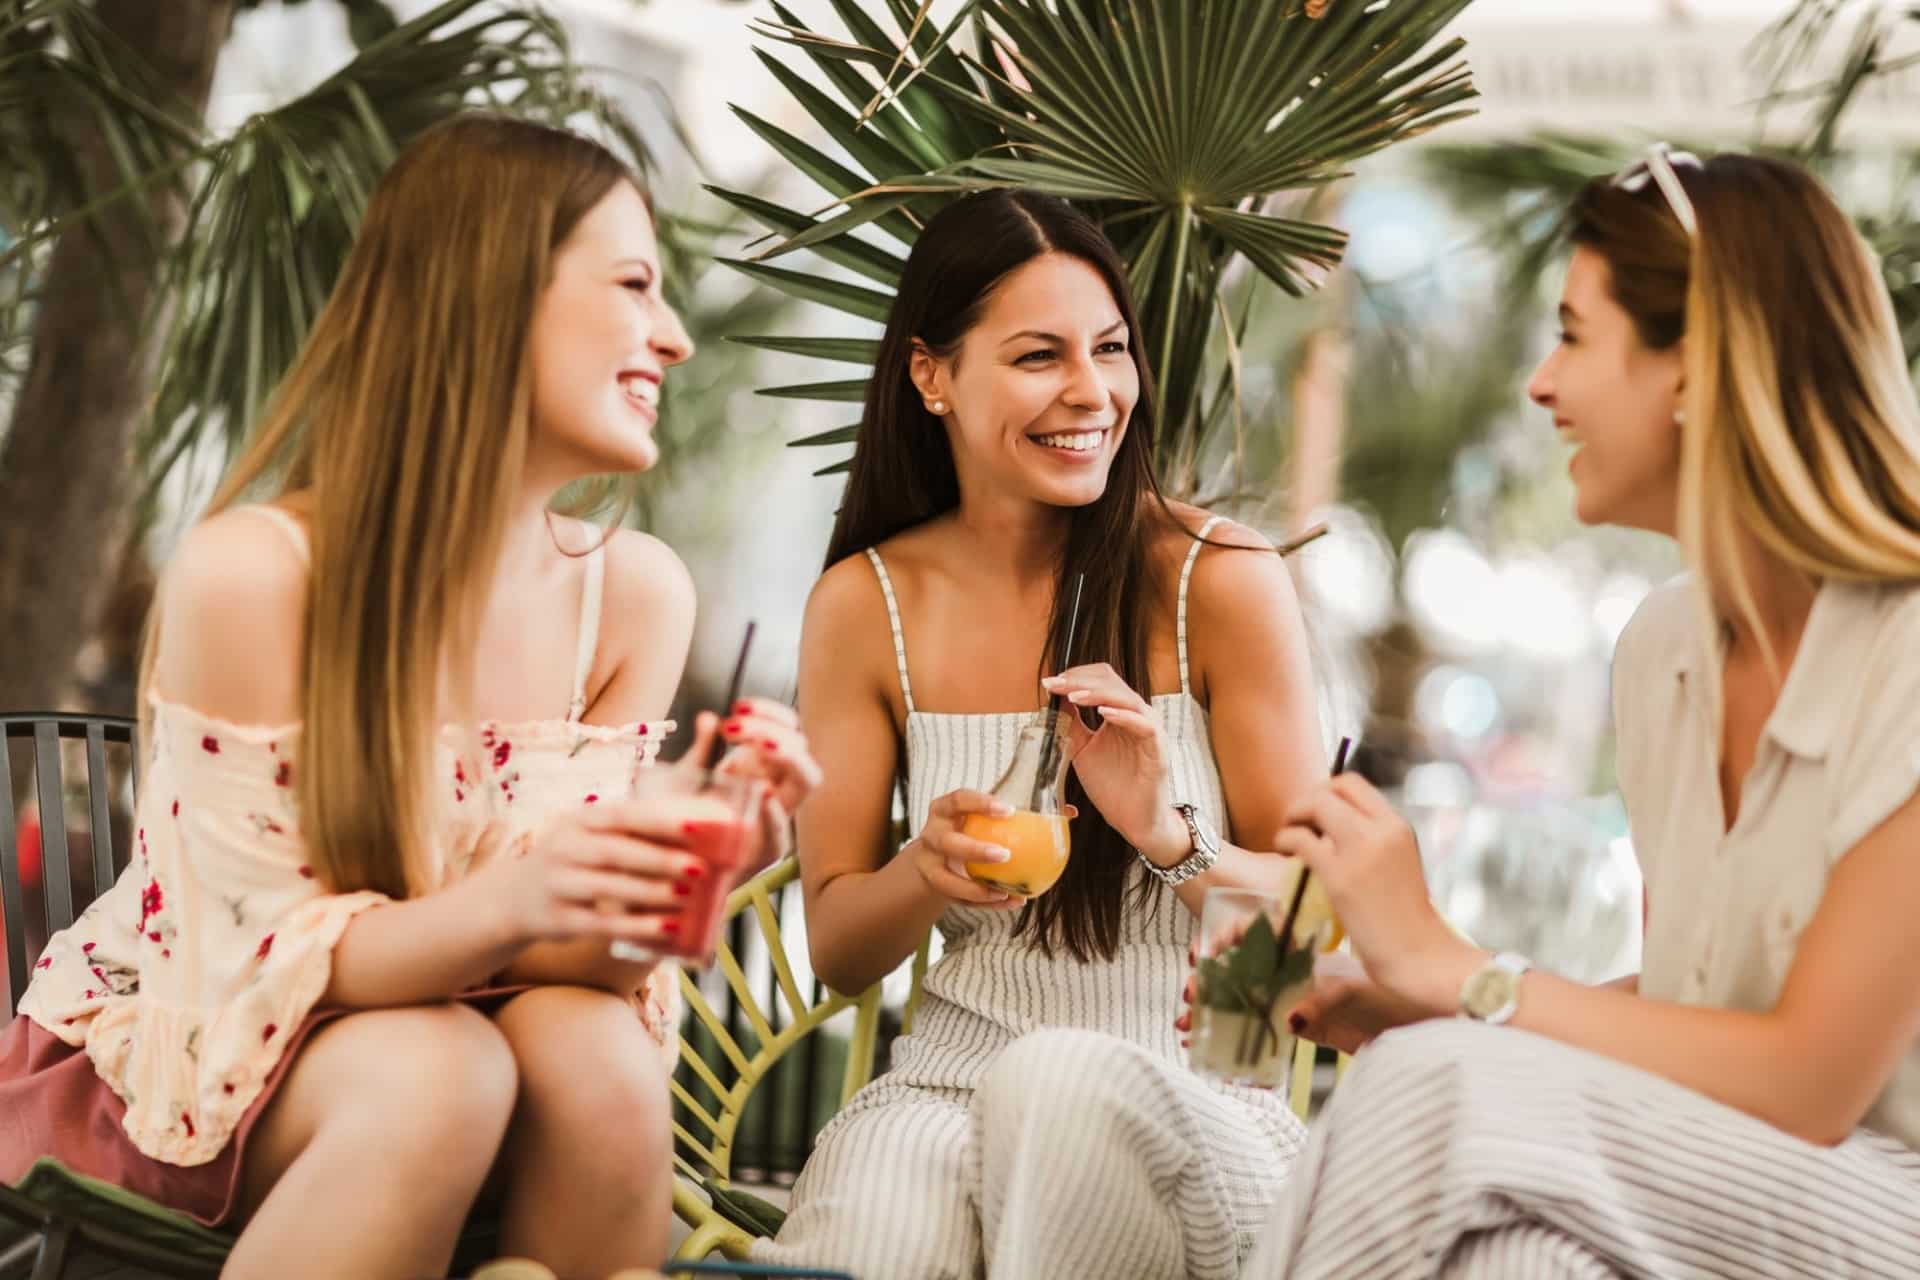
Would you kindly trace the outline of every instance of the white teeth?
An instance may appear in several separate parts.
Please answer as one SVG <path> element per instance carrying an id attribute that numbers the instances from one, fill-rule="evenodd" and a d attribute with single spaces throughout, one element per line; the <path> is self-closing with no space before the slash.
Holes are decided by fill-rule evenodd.
<path id="1" fill-rule="evenodd" d="M 648 378 L 636 376 L 625 376 L 620 379 L 620 386 L 626 396 L 638 403 L 652 407 L 657 407 L 660 396 L 660 385 Z"/>
<path id="2" fill-rule="evenodd" d="M 1105 433 L 1101 431 L 1069 433 L 1035 437 L 1036 442 L 1044 446 L 1072 451 L 1090 451 L 1097 448 L 1103 439 Z"/>

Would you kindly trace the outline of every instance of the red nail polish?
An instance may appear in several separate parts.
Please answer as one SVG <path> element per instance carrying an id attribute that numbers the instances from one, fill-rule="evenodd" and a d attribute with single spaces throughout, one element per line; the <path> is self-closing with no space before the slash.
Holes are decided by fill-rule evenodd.
<path id="1" fill-rule="evenodd" d="M 737 720 L 730 720 L 723 727 L 723 733 L 728 737 L 738 736 L 742 731 L 742 724 Z"/>
<path id="2" fill-rule="evenodd" d="M 731 712 L 736 716 L 744 716 L 752 713 L 752 705 L 748 702 L 743 700 L 735 704 Z"/>
<path id="3" fill-rule="evenodd" d="M 769 739 L 763 739 L 761 745 L 768 750 L 778 750 L 779 744 L 777 740 Z"/>
<path id="4" fill-rule="evenodd" d="M 698 823 L 692 820 L 686 820 L 681 823 L 680 829 L 682 834 L 690 837 L 698 834 L 700 828 Z"/>
<path id="5" fill-rule="evenodd" d="M 1299 1034 L 1305 1029 L 1306 1021 L 1304 1017 L 1296 1013 L 1289 1016 L 1288 1024 L 1290 1028 L 1295 1034 Z"/>
<path id="6" fill-rule="evenodd" d="M 704 876 L 705 868 L 697 863 L 686 865 L 681 874 L 689 880 L 698 879 Z"/>
<path id="7" fill-rule="evenodd" d="M 677 935 L 680 931 L 680 921 L 673 919 L 666 919 L 661 922 L 660 928 L 663 933 L 670 936 Z"/>
<path id="8" fill-rule="evenodd" d="M 676 882 L 672 887 L 673 894 L 677 897 L 688 897 L 692 895 L 692 890 L 691 886 L 683 882 Z"/>

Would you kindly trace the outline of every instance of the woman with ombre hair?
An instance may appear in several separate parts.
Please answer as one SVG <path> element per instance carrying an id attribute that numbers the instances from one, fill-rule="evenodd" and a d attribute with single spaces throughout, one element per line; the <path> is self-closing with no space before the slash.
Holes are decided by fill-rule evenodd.
<path id="1" fill-rule="evenodd" d="M 1585 187 L 1573 204 L 1560 340 L 1529 388 L 1572 444 L 1578 518 L 1677 537 L 1691 572 L 1648 597 L 1619 641 L 1613 666 L 1619 776 L 1647 891 L 1642 971 L 1599 988 L 1532 971 L 1520 955 L 1489 955 L 1452 934 L 1428 902 L 1413 833 L 1360 778 L 1335 778 L 1292 807 L 1277 844 L 1324 878 L 1359 962 L 1325 969 L 1294 1017 L 1307 1036 L 1360 1053 L 1317 1124 L 1247 1277 L 1333 1277 L 1911 1277 L 1920 1274 L 1920 648 L 1920 418 L 1901 337 L 1875 257 L 1820 183 L 1795 164 L 1736 154 L 1701 162 L 1657 147 L 1642 165 Z"/>
<path id="2" fill-rule="evenodd" d="M 665 295 L 652 210 L 637 176 L 591 140 L 505 117 L 466 114 L 428 130 L 398 157 L 372 194 L 347 264 L 250 446 L 165 571 L 144 665 L 141 781 L 132 864 L 74 925 L 50 941 L 0 1049 L 0 1177 L 11 1181 L 44 1154 L 208 1224 L 238 1229 L 227 1277 L 408 1277 L 445 1274 L 462 1224 L 478 1202 L 499 1220 L 500 1248 L 580 1277 L 659 1262 L 668 1245 L 672 1180 L 668 1086 L 678 1012 L 674 966 L 614 958 L 614 942 L 670 952 L 703 865 L 688 837 L 699 797 L 628 798 L 635 771 L 656 759 L 693 634 L 693 586 L 677 556 L 659 540 L 559 517 L 550 504 L 575 481 L 654 466 L 661 381 L 692 347 Z M 817 776 L 790 711 L 758 701 L 734 710 L 725 736 L 750 743 L 719 766 L 760 781 L 760 853 Z M 704 766 L 717 726 L 703 714 L 690 760 L 672 768 Z"/>

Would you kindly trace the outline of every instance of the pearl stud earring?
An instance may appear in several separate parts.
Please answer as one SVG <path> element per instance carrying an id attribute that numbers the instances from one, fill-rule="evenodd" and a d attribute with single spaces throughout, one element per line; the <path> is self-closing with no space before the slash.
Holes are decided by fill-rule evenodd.
<path id="1" fill-rule="evenodd" d="M 936 415 L 944 415 L 947 411 L 947 404 L 942 400 L 934 400 L 929 407 L 932 413 Z"/>
<path id="2" fill-rule="evenodd" d="M 1676 409 L 1673 415 L 1673 420 L 1676 425 L 1685 425 L 1685 415 L 1684 410 Z"/>

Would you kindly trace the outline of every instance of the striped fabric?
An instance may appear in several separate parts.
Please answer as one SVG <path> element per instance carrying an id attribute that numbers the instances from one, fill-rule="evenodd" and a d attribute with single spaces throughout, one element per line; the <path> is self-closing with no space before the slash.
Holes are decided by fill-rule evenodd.
<path id="1" fill-rule="evenodd" d="M 1452 1019 L 1390 1032 L 1358 1056 L 1319 1120 L 1244 1280 L 1331 1280 L 1445 1277 L 1451 1280 L 1613 1280 L 1624 1277 L 1670 1280 L 1842 1280 L 1849 1277 L 1920 1278 L 1920 1155 L 1890 1137 L 1863 1130 L 1833 1149 L 1815 1146 L 1658 1076 L 1528 1032 Z"/>
<path id="2" fill-rule="evenodd" d="M 1301 1126 L 1277 1093 L 1211 1084 L 1189 1072 L 1174 1027 L 1195 920 L 1171 891 L 1137 869 L 1144 897 L 1131 896 L 1115 958 L 1083 965 L 1013 937 L 1013 914 L 954 907 L 938 923 L 944 953 L 928 973 L 912 1033 L 894 1043 L 892 1069 L 859 1093 L 827 1127 L 793 1191 L 792 1210 L 777 1240 L 757 1247 L 757 1260 L 837 1266 L 870 1280 L 1067 1280 L 1072 1277 L 1232 1280 L 1251 1245 L 1303 1140 Z M 990 789 L 1012 756 L 1025 714 L 955 715 L 914 710 L 906 722 L 909 829 L 919 831 L 933 799 L 959 787 Z M 1189 693 L 1182 663 L 1182 691 L 1151 699 L 1167 735 L 1175 793 L 1226 829 L 1226 804 L 1211 752 L 1206 710 Z M 885 567 L 876 563 L 886 595 L 905 690 L 905 645 Z"/>

